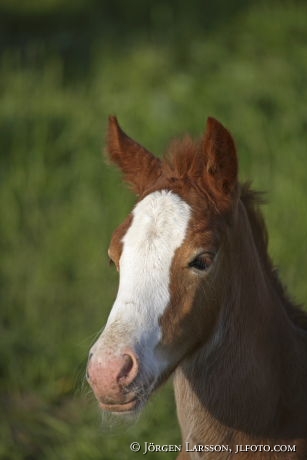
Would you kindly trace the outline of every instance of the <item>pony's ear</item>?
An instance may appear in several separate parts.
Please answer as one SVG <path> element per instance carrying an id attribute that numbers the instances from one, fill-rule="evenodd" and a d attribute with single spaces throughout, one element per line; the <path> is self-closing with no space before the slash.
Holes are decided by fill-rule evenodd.
<path id="1" fill-rule="evenodd" d="M 109 116 L 108 139 L 108 151 L 110 159 L 120 168 L 123 173 L 125 182 L 126 181 L 132 186 L 134 191 L 139 195 L 161 175 L 161 161 L 143 147 L 126 135 L 121 129 L 115 116 Z"/>
<path id="2" fill-rule="evenodd" d="M 209 117 L 207 121 L 207 126 L 203 141 L 203 147 L 206 158 L 206 169 L 205 171 L 206 181 L 217 200 L 226 201 L 232 201 L 235 197 L 237 189 L 238 164 L 235 145 L 232 136 L 222 124 L 213 118 Z"/>

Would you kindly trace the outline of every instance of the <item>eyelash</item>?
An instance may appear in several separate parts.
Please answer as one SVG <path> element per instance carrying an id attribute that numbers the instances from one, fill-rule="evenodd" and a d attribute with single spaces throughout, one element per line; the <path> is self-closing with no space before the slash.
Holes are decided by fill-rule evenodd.
<path id="1" fill-rule="evenodd" d="M 211 265 L 214 259 L 215 254 L 212 252 L 205 252 L 198 255 L 189 263 L 189 267 L 201 271 L 207 271 Z"/>

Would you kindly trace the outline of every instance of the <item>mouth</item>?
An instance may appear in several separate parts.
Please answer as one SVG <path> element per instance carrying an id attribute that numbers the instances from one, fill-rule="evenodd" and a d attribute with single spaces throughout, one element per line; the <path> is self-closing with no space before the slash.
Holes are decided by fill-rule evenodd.
<path id="1" fill-rule="evenodd" d="M 137 409 L 140 404 L 140 402 L 136 399 L 138 398 L 133 398 L 133 399 L 127 402 L 123 403 L 117 403 L 107 404 L 100 402 L 99 401 L 99 405 L 102 410 L 114 413 L 126 413 L 133 412 Z"/>
<path id="2" fill-rule="evenodd" d="M 151 385 L 148 385 L 147 387 L 140 385 L 137 391 L 131 391 L 130 399 L 125 401 L 120 402 L 108 399 L 104 400 L 100 397 L 96 396 L 99 404 L 100 409 L 106 412 L 117 414 L 135 414 L 141 411 L 146 404 L 151 395 L 155 392 L 158 387 L 168 378 L 171 372 L 167 372 L 160 375 L 158 379 L 153 380 Z"/>

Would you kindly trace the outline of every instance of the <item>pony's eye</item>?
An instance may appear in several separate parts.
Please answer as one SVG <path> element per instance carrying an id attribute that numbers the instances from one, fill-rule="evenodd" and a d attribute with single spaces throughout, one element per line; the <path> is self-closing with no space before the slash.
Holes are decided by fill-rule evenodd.
<path id="1" fill-rule="evenodd" d="M 204 252 L 195 257 L 189 264 L 189 267 L 194 268 L 201 271 L 204 271 L 208 269 L 212 263 L 214 258 L 214 253 L 210 252 Z"/>

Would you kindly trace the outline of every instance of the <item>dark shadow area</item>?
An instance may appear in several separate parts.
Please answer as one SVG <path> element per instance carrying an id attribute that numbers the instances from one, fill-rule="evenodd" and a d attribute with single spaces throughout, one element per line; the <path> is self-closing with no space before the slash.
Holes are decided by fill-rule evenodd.
<path id="1" fill-rule="evenodd" d="M 219 0 L 215 2 L 205 2 L 198 0 L 188 2 L 181 0 L 175 3 L 170 0 L 166 1 L 161 0 L 144 2 L 138 0 L 130 4 L 122 0 L 108 1 L 91 0 L 87 2 L 82 1 L 73 6 L 67 2 L 58 2 L 57 6 L 47 9 L 39 4 L 27 9 L 9 4 L 4 5 L 0 3 L 0 51 L 2 55 L 8 49 L 15 50 L 19 53 L 19 57 L 24 64 L 39 65 L 46 54 L 60 54 L 65 60 L 67 69 L 73 67 L 79 76 L 86 75 L 91 59 L 91 52 L 98 42 L 104 49 L 125 49 L 135 42 L 140 41 L 177 44 L 177 48 L 183 47 L 189 39 L 205 32 L 217 31 L 219 27 L 231 22 L 237 15 L 242 13 L 253 2 L 240 0 L 229 2 L 225 0 Z"/>

